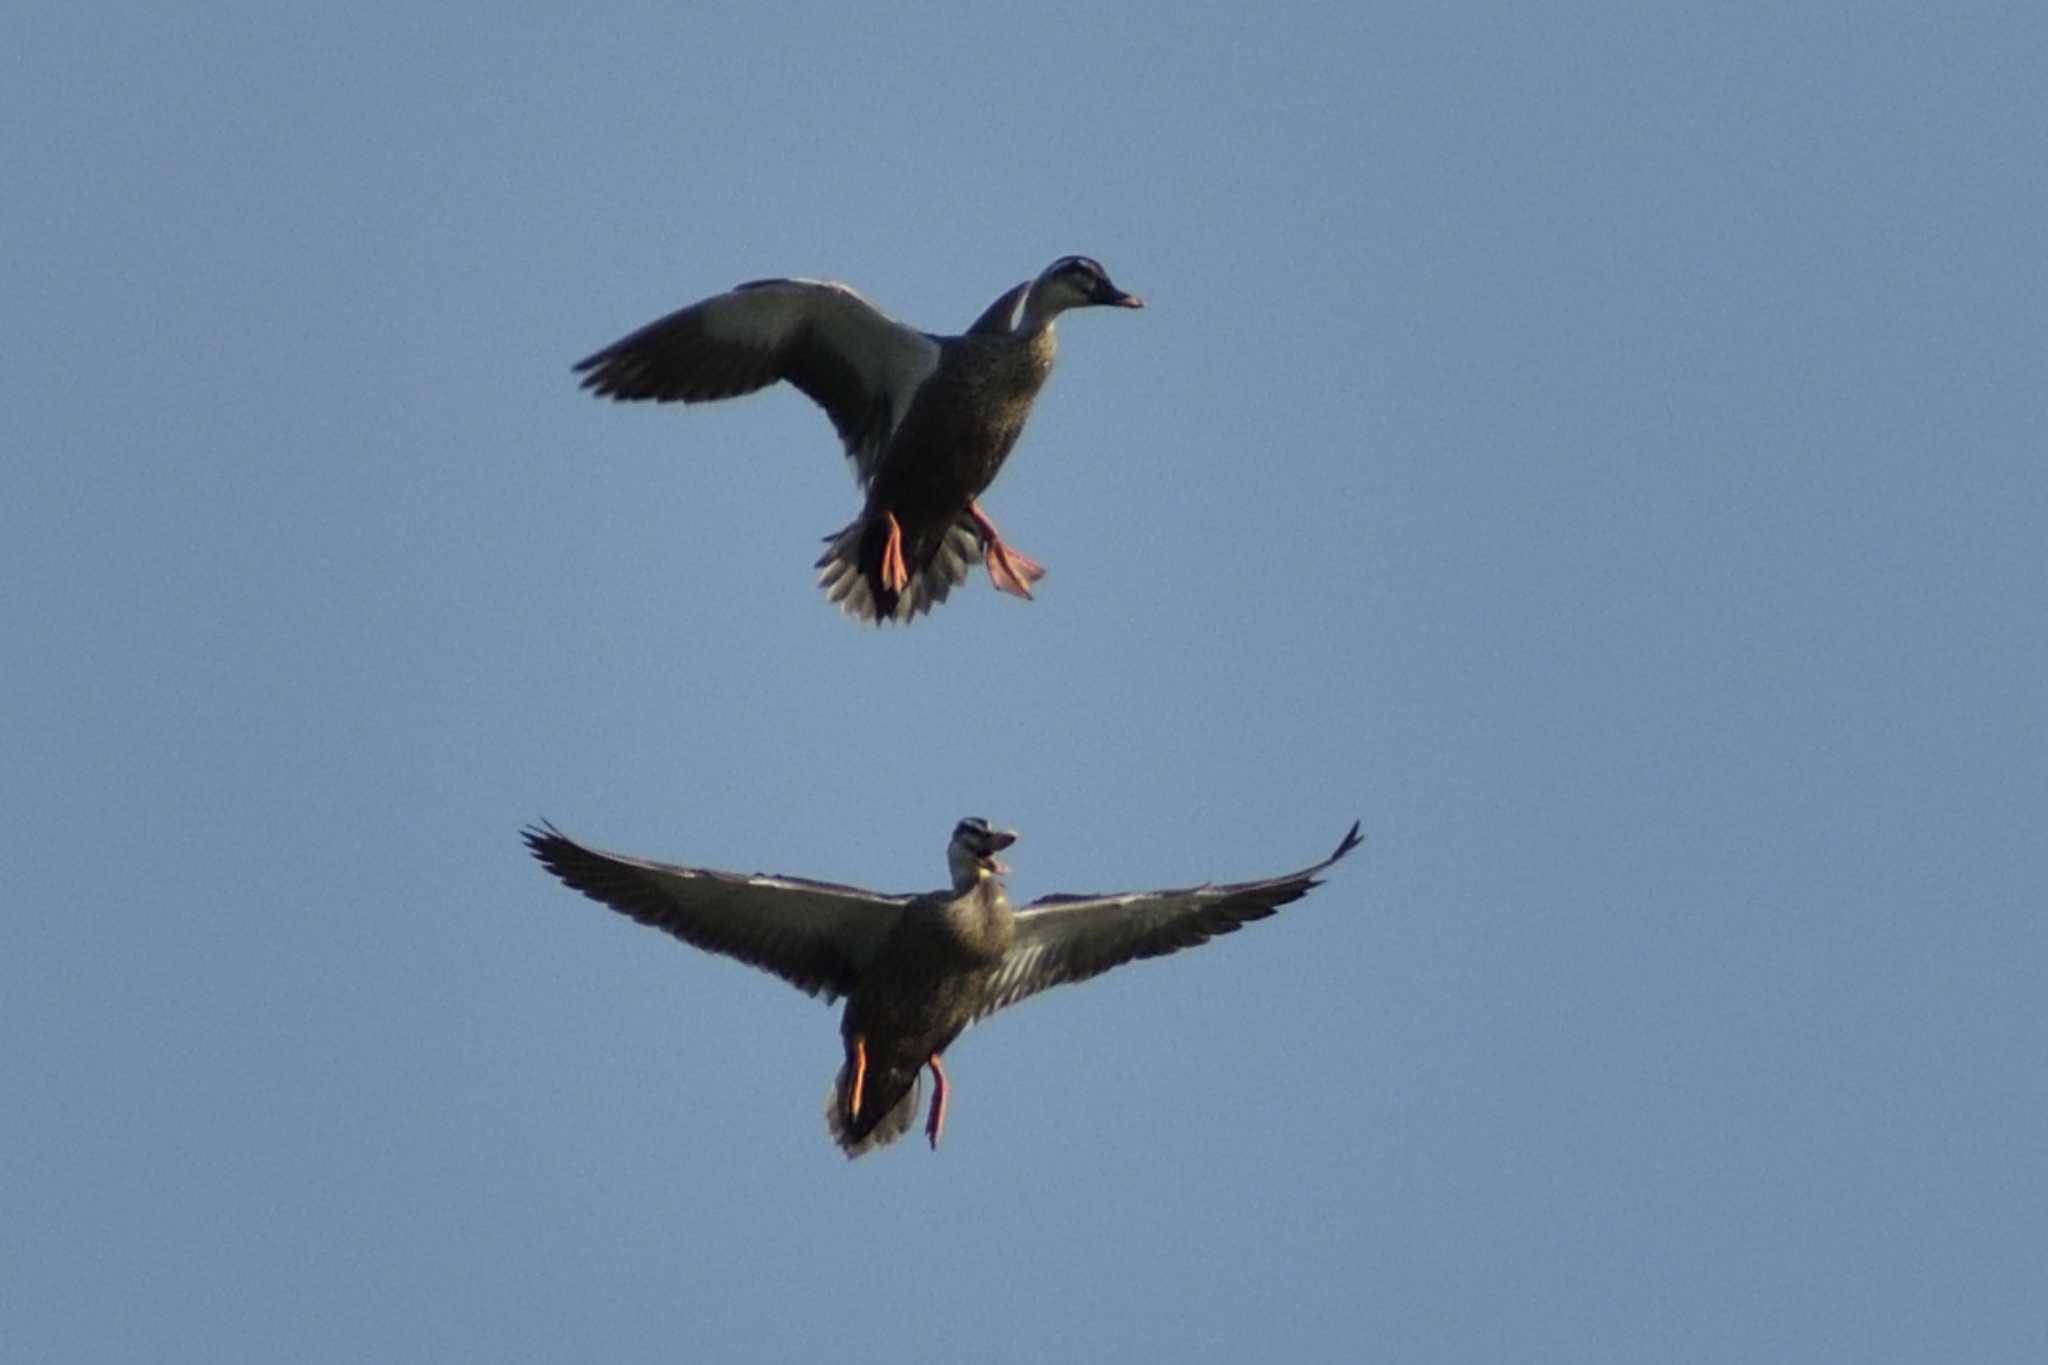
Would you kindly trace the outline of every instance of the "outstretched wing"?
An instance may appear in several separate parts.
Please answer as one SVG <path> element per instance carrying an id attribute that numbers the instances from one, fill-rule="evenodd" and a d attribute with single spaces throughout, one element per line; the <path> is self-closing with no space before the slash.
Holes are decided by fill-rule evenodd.
<path id="1" fill-rule="evenodd" d="M 669 865 L 588 848 L 544 822 L 521 832 L 533 855 L 566 885 L 640 922 L 660 929 L 689 944 L 769 971 L 811 995 L 823 994 L 827 1001 L 850 993 L 910 898 L 799 878 L 739 874 Z"/>
<path id="2" fill-rule="evenodd" d="M 891 319 L 845 284 L 799 279 L 771 279 L 747 283 L 674 312 L 575 364 L 585 389 L 623 401 L 696 402 L 738 396 L 786 379 L 821 406 L 832 420 L 863 486 L 871 479 L 890 435 L 917 389 L 939 363 L 939 340 Z"/>
<path id="3" fill-rule="evenodd" d="M 1315 876 L 1345 856 L 1361 841 L 1356 822 L 1331 855 L 1312 866 L 1278 877 L 1241 883 L 1101 896 L 1054 895 L 1039 899 L 1015 914 L 1015 939 L 995 977 L 977 1017 L 984 1016 L 1052 986 L 1084 980 L 1129 961 L 1167 954 L 1237 930 L 1245 923 L 1270 916 L 1319 884 Z"/>

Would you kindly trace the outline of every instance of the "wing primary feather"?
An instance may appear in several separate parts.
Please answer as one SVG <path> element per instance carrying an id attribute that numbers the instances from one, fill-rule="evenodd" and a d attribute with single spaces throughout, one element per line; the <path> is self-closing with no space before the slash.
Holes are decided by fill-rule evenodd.
<path id="1" fill-rule="evenodd" d="M 834 998 L 850 994 L 909 897 L 880 895 L 855 888 L 797 878 L 746 876 L 645 861 L 587 848 L 544 820 L 522 831 L 522 838 L 536 859 L 565 885 L 630 918 L 706 951 L 728 956 L 775 974 L 809 994 Z"/>
<path id="2" fill-rule="evenodd" d="M 1361 841 L 1356 821 L 1329 857 L 1299 871 L 1261 880 L 1166 891 L 1100 896 L 1059 894 L 1042 897 L 1017 913 L 1015 942 L 992 983 L 983 1016 L 1051 986 L 1085 980 L 1126 962 L 1162 956 L 1238 930 L 1245 924 L 1270 917 L 1320 884 L 1316 875 L 1346 855 Z"/>

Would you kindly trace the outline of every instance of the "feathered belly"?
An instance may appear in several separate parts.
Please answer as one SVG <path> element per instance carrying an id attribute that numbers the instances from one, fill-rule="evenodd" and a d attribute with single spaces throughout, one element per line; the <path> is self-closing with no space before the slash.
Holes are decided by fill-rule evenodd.
<path id="1" fill-rule="evenodd" d="M 947 524 L 991 485 L 1021 434 L 1022 421 L 1011 423 L 950 424 L 942 429 L 927 429 L 915 445 L 899 445 L 885 471 L 876 480 L 874 493 L 906 526 L 920 529 Z"/>
<path id="2" fill-rule="evenodd" d="M 888 1060 L 914 1068 L 955 1039 L 975 1015 L 992 969 L 975 967 L 929 976 L 906 989 L 882 989 L 858 992 L 848 1005 L 842 1030 L 863 1035 L 877 1052 L 876 1061 Z"/>

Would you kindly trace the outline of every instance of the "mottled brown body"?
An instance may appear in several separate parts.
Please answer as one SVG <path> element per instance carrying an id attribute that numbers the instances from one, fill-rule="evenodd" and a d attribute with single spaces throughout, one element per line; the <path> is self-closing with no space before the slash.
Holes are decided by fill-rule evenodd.
<path id="1" fill-rule="evenodd" d="M 901 528 L 904 557 L 914 575 L 926 569 L 968 507 L 992 483 L 1022 433 L 1034 401 L 1052 369 L 1057 349 L 1053 328 L 1047 324 L 1027 336 L 966 336 L 950 341 L 944 361 L 919 392 L 892 439 L 889 458 L 877 469 L 867 495 L 861 567 L 880 598 L 889 599 L 880 575 L 887 514 L 893 514 Z"/>
<path id="2" fill-rule="evenodd" d="M 854 1039 L 865 1041 L 866 1071 L 859 1112 L 847 1123 L 847 1141 L 859 1142 L 915 1090 L 922 1067 L 953 1042 L 980 1010 L 990 982 L 1014 939 L 1014 920 L 999 883 L 991 875 L 957 901 L 921 901 L 908 908 L 885 942 L 875 968 L 850 995 L 841 1023 L 849 1071 L 854 1065 Z M 844 1102 L 849 1072 L 842 1071 L 839 1093 Z"/>

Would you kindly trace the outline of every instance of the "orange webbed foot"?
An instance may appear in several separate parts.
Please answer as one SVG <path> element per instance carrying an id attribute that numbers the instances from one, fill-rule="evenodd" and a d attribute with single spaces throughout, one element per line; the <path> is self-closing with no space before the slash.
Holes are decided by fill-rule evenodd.
<path id="1" fill-rule="evenodd" d="M 880 573 L 883 586 L 890 592 L 899 594 L 907 587 L 910 577 L 903 554 L 901 526 L 893 513 L 885 512 L 887 536 L 883 551 Z"/>
<path id="2" fill-rule="evenodd" d="M 948 1082 L 938 1054 L 934 1053 L 928 1061 L 935 1079 L 934 1094 L 926 1127 L 926 1132 L 931 1149 L 935 1151 L 942 1135 L 948 1098 Z"/>
<path id="3" fill-rule="evenodd" d="M 852 1071 L 852 1079 L 848 1091 L 847 1122 L 852 1124 L 857 1122 L 861 1111 L 867 1063 L 864 1038 L 857 1034 L 852 1038 L 850 1064 Z"/>
<path id="4" fill-rule="evenodd" d="M 982 512 L 977 503 L 970 503 L 968 511 L 982 539 L 985 564 L 992 584 L 996 589 L 1027 600 L 1034 600 L 1030 585 L 1045 577 L 1046 571 L 1038 562 L 1008 546 L 991 520 Z"/>

